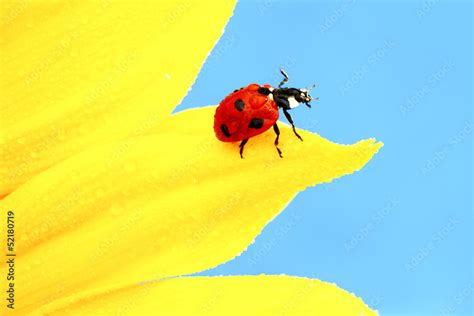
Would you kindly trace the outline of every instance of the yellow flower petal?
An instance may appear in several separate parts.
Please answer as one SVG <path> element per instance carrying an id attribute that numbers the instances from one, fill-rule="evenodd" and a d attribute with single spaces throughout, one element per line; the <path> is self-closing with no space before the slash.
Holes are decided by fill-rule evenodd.
<path id="1" fill-rule="evenodd" d="M 285 124 L 281 129 L 281 147 L 286 157 L 279 158 L 273 145 L 274 135 L 268 132 L 251 139 L 245 152 L 245 159 L 240 159 L 237 144 L 218 142 L 212 130 L 214 106 L 181 112 L 168 118 L 154 134 L 96 147 L 72 157 L 40 174 L 20 187 L 2 201 L 0 209 L 15 211 L 17 248 L 17 291 L 18 309 L 30 309 L 54 299 L 102 287 L 113 288 L 140 281 L 191 273 L 213 267 L 230 259 L 241 253 L 269 221 L 273 219 L 298 192 L 309 186 L 328 181 L 361 169 L 382 146 L 370 139 L 349 146 L 336 144 L 309 132 L 301 131 L 304 142 L 299 141 Z M 0 244 L 5 241 L 5 226 L 0 224 Z"/>
<path id="2" fill-rule="evenodd" d="M 117 291 L 87 298 L 74 303 L 57 306 L 53 305 L 41 312 L 47 311 L 47 315 L 191 315 L 195 316 L 204 315 L 262 315 L 295 315 L 361 316 L 378 315 L 375 311 L 371 310 L 362 300 L 332 284 L 317 280 L 284 276 L 262 276 L 200 277 L 191 277 L 177 278 L 131 286 Z"/>
<path id="3" fill-rule="evenodd" d="M 146 1 L 107 1 L 0 1 L 0 196 L 5 195 L 40 171 L 94 144 L 144 133 L 171 112 L 184 96 L 195 78 L 204 60 L 219 37 L 231 14 L 236 0 L 206 1 Z"/>

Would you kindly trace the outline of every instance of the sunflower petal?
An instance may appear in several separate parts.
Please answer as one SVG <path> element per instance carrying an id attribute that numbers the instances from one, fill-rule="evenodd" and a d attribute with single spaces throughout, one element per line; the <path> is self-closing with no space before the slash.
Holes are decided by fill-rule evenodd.
<path id="1" fill-rule="evenodd" d="M 142 134 L 170 113 L 185 95 L 197 75 L 204 60 L 222 33 L 223 28 L 231 14 L 236 0 L 212 1 L 146 1 L 0 1 L 0 196 L 7 194 L 40 171 L 94 144 Z"/>
<path id="2" fill-rule="evenodd" d="M 279 158 L 273 145 L 274 135 L 268 132 L 251 139 L 245 153 L 246 159 L 240 159 L 236 144 L 218 142 L 212 131 L 214 106 L 181 112 L 168 118 L 155 133 L 93 148 L 72 157 L 40 174 L 20 187 L 2 201 L 0 207 L 16 212 L 18 284 L 17 297 L 26 309 L 50 300 L 95 288 L 116 287 L 140 281 L 186 274 L 204 270 L 229 260 L 243 251 L 261 231 L 263 227 L 279 213 L 297 193 L 307 187 L 351 173 L 363 167 L 382 145 L 366 139 L 353 145 L 338 145 L 309 132 L 301 131 L 304 142 L 299 141 L 288 126 L 281 128 L 281 147 L 286 157 Z M 5 237 L 4 226 L 0 224 L 0 239 Z"/>
<path id="3" fill-rule="evenodd" d="M 284 276 L 262 276 L 198 277 L 190 277 L 176 278 L 132 286 L 108 293 L 90 297 L 70 304 L 49 306 L 46 314 L 55 315 L 149 315 L 155 314 L 166 315 L 191 315 L 195 316 L 204 315 L 304 315 L 361 316 L 378 315 L 375 311 L 371 310 L 361 299 L 339 288 L 335 285 L 317 280 Z"/>

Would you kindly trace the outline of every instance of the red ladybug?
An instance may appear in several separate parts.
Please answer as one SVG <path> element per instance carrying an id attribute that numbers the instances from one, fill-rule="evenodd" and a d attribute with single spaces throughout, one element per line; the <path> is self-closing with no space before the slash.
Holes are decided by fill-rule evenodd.
<path id="1" fill-rule="evenodd" d="M 276 89 L 267 84 L 265 85 L 251 84 L 246 87 L 235 91 L 227 96 L 219 105 L 216 110 L 214 117 L 214 130 L 217 138 L 224 142 L 232 142 L 241 141 L 239 146 L 241 159 L 243 156 L 243 151 L 245 145 L 250 138 L 264 132 L 273 126 L 276 136 L 274 143 L 279 156 L 282 157 L 282 153 L 278 146 L 278 142 L 280 133 L 277 122 L 279 115 L 278 109 L 281 108 L 288 121 L 291 125 L 295 135 L 302 141 L 301 137 L 296 131 L 291 115 L 287 112 L 304 102 L 306 106 L 311 107 L 309 103 L 312 99 L 308 91 L 315 87 L 313 86 L 307 89 L 287 88 L 281 88 L 288 80 L 288 76 L 284 70 L 279 69 L 284 77 Z"/>

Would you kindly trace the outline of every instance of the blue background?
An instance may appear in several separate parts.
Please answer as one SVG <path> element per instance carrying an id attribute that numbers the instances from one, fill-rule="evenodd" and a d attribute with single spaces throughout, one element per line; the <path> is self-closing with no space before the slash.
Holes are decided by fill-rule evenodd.
<path id="1" fill-rule="evenodd" d="M 289 86 L 304 87 L 318 83 L 313 95 L 321 98 L 311 109 L 301 107 L 291 112 L 297 126 L 317 133 L 335 142 L 352 143 L 365 138 L 375 137 L 386 145 L 360 172 L 337 180 L 331 184 L 313 187 L 298 195 L 241 256 L 201 275 L 282 274 L 312 277 L 331 282 L 357 295 L 383 315 L 471 315 L 474 286 L 472 277 L 473 227 L 472 196 L 472 131 L 474 124 L 472 116 L 472 4 L 468 1 L 311 1 L 301 2 L 239 1 L 223 36 L 209 57 L 191 91 L 176 110 L 218 103 L 228 92 L 252 82 L 277 84 L 281 78 L 278 71 L 280 65 L 285 67 L 290 77 Z"/>

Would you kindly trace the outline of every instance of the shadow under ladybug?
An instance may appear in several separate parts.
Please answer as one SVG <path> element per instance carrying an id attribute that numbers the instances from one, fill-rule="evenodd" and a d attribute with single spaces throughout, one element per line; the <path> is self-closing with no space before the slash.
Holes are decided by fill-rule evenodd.
<path id="1" fill-rule="evenodd" d="M 293 120 L 288 111 L 304 103 L 307 107 L 311 107 L 310 102 L 314 99 L 309 95 L 309 91 L 315 87 L 315 85 L 305 89 L 282 87 L 287 83 L 289 78 L 285 71 L 281 67 L 280 71 L 284 78 L 279 84 L 277 88 L 267 85 L 251 84 L 246 87 L 236 90 L 221 101 L 215 112 L 214 119 L 214 129 L 216 136 L 220 141 L 227 142 L 235 142 L 240 141 L 239 150 L 241 158 L 243 158 L 243 151 L 246 144 L 251 137 L 258 135 L 273 127 L 276 137 L 274 144 L 279 156 L 283 157 L 282 152 L 278 146 L 280 133 L 277 123 L 279 115 L 279 110 L 281 108 L 286 118 L 291 125 L 294 133 L 303 142 L 302 138 L 297 132 Z"/>

